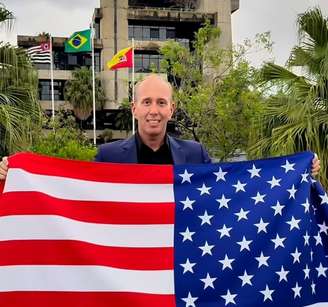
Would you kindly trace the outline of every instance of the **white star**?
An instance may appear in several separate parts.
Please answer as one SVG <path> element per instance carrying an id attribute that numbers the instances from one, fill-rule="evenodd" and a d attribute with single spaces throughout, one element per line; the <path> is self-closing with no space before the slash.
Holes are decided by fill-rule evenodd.
<path id="1" fill-rule="evenodd" d="M 204 242 L 206 243 L 203 246 L 199 246 L 199 247 L 202 251 L 202 256 L 206 255 L 207 254 L 212 255 L 211 249 L 216 245 L 208 245 L 207 241 Z"/>
<path id="2" fill-rule="evenodd" d="M 283 243 L 283 241 L 287 238 L 285 237 L 280 238 L 278 234 L 277 234 L 275 239 L 271 239 L 271 240 L 275 245 L 274 249 L 277 249 L 279 246 L 283 248 L 285 247 Z"/>
<path id="3" fill-rule="evenodd" d="M 261 170 L 262 169 L 257 169 L 253 163 L 252 169 L 248 169 L 247 171 L 251 174 L 251 178 L 256 177 L 261 177 L 259 174 L 259 173 Z"/>
<path id="4" fill-rule="evenodd" d="M 308 264 L 306 264 L 306 268 L 304 269 L 303 270 L 305 275 L 304 279 L 310 279 L 309 273 L 310 275 L 310 270 L 308 266 Z"/>
<path id="5" fill-rule="evenodd" d="M 263 194 L 261 195 L 258 191 L 257 194 L 255 197 L 251 197 L 254 201 L 255 199 L 255 204 L 260 203 L 258 202 L 263 202 L 264 204 L 264 198 L 266 195 L 267 194 Z"/>
<path id="6" fill-rule="evenodd" d="M 327 226 L 325 221 L 321 224 L 317 224 L 319 228 L 320 228 L 319 233 L 323 233 L 327 235 L 328 235 L 328 226 Z"/>
<path id="7" fill-rule="evenodd" d="M 314 268 L 317 270 L 318 274 L 318 278 L 321 276 L 327 277 L 326 274 L 327 269 L 328 269 L 327 267 L 323 267 L 321 261 L 319 267 Z"/>
<path id="8" fill-rule="evenodd" d="M 184 264 L 180 264 L 180 267 L 181 265 L 184 269 L 183 274 L 186 274 L 184 273 L 189 272 L 194 273 L 193 268 L 194 265 L 195 267 L 196 263 L 190 263 L 189 258 L 187 258 L 186 262 Z"/>
<path id="9" fill-rule="evenodd" d="M 293 184 L 291 189 L 287 189 L 287 190 L 290 194 L 289 199 L 293 198 L 294 200 L 295 198 L 295 194 L 297 191 L 297 189 L 295 189 L 294 184 Z"/>
<path id="10" fill-rule="evenodd" d="M 179 201 L 184 205 L 183 210 L 184 210 L 188 208 L 192 210 L 193 210 L 193 207 L 192 206 L 195 201 L 196 200 L 191 200 L 187 197 L 186 196 L 186 200 L 182 201 Z"/>
<path id="11" fill-rule="evenodd" d="M 240 219 L 245 219 L 245 220 L 249 219 L 247 218 L 247 214 L 251 211 L 244 211 L 242 207 L 238 213 L 233 213 L 238 217 L 238 221 L 242 220 Z"/>
<path id="12" fill-rule="evenodd" d="M 305 207 L 304 208 L 304 213 L 305 213 L 309 212 L 310 204 L 308 198 L 306 198 L 306 202 L 301 204 L 301 206 Z"/>
<path id="13" fill-rule="evenodd" d="M 282 210 L 285 206 L 280 204 L 278 200 L 275 206 L 271 206 L 271 208 L 275 210 L 274 215 L 275 216 L 278 214 L 282 216 Z"/>
<path id="14" fill-rule="evenodd" d="M 302 287 L 300 287 L 298 286 L 298 282 L 296 282 L 296 284 L 294 288 L 292 288 L 292 289 L 294 293 L 294 298 L 298 297 L 296 296 L 301 297 L 300 290 L 301 292 Z"/>
<path id="15" fill-rule="evenodd" d="M 204 289 L 207 289 L 205 288 L 210 287 L 214 289 L 213 281 L 214 282 L 217 278 L 213 277 L 212 279 L 209 274 L 208 272 L 206 278 L 202 279 L 200 279 L 203 283 L 204 281 Z"/>
<path id="16" fill-rule="evenodd" d="M 262 266 L 268 266 L 268 263 L 267 262 L 270 257 L 271 256 L 264 256 L 262 251 L 261 254 L 259 257 L 255 257 L 255 258 L 258 262 L 258 268 L 260 268 Z"/>
<path id="17" fill-rule="evenodd" d="M 184 298 L 180 298 L 186 303 L 185 307 L 196 307 L 195 305 L 195 301 L 199 298 L 197 297 L 192 297 L 191 293 L 189 291 L 188 296 L 189 297 Z"/>
<path id="18" fill-rule="evenodd" d="M 235 187 L 236 191 L 235 191 L 236 193 L 240 191 L 241 191 L 245 192 L 245 188 L 243 188 L 247 185 L 246 183 L 242 183 L 238 180 L 236 184 L 231 186 Z"/>
<path id="19" fill-rule="evenodd" d="M 245 249 L 249 251 L 250 251 L 249 245 L 252 243 L 252 240 L 246 240 L 245 236 L 243 236 L 242 241 L 237 242 L 238 245 L 240 245 L 240 252 L 244 250 Z"/>
<path id="20" fill-rule="evenodd" d="M 191 182 L 190 178 L 195 174 L 191 173 L 188 173 L 187 169 L 186 168 L 183 174 L 179 174 L 180 177 L 182 177 L 182 181 L 181 183 L 187 182 L 191 183 Z"/>
<path id="21" fill-rule="evenodd" d="M 255 225 L 258 229 L 257 233 L 260 233 L 262 231 L 266 233 L 267 233 L 267 229 L 266 228 L 269 224 L 270 223 L 266 223 L 261 219 L 263 218 L 261 218 L 259 223 L 254 224 L 254 227 Z"/>
<path id="22" fill-rule="evenodd" d="M 299 253 L 298 250 L 298 249 L 297 246 L 294 253 L 291 253 L 291 254 L 293 258 L 293 264 L 297 262 L 300 263 L 300 259 L 299 259 L 301 255 L 300 251 Z"/>
<path id="23" fill-rule="evenodd" d="M 216 180 L 217 183 L 219 180 L 227 181 L 225 179 L 225 174 L 226 176 L 227 172 L 223 172 L 221 168 L 222 167 L 220 167 L 218 172 L 214 172 L 213 174 L 217 177 Z"/>
<path id="24" fill-rule="evenodd" d="M 229 304 L 229 303 L 236 304 L 234 299 L 236 299 L 234 298 L 238 295 L 236 294 L 234 294 L 230 293 L 230 291 L 228 288 L 227 293 L 226 295 L 221 295 L 221 296 L 225 301 L 225 306 Z"/>
<path id="25" fill-rule="evenodd" d="M 318 233 L 316 236 L 313 236 L 316 241 L 316 246 L 319 245 L 323 245 L 322 240 L 322 239 L 319 232 Z"/>
<path id="26" fill-rule="evenodd" d="M 325 194 L 321 195 L 319 195 L 321 199 L 322 199 L 321 204 L 328 204 L 328 196 L 326 192 Z"/>
<path id="27" fill-rule="evenodd" d="M 281 270 L 276 272 L 277 275 L 278 273 L 279 277 L 279 282 L 282 282 L 280 281 L 285 280 L 287 282 L 288 282 L 287 278 L 287 274 L 290 272 L 283 269 L 285 268 L 282 266 L 281 265 Z"/>
<path id="28" fill-rule="evenodd" d="M 225 236 L 230 237 L 230 233 L 228 233 L 232 230 L 232 226 L 231 228 L 227 228 L 225 225 L 225 223 L 222 228 L 221 228 L 216 231 L 220 232 L 220 239 Z"/>
<path id="29" fill-rule="evenodd" d="M 223 207 L 227 208 L 228 210 L 228 202 L 232 199 L 226 199 L 224 194 L 221 195 L 223 196 L 219 199 L 216 199 L 216 201 L 220 203 L 219 209 Z"/>
<path id="30" fill-rule="evenodd" d="M 292 220 L 287 221 L 286 223 L 290 225 L 290 231 L 294 229 L 295 228 L 300 230 L 299 225 L 297 224 L 299 224 L 301 220 L 300 219 L 296 220 L 293 215 L 291 219 Z"/>
<path id="31" fill-rule="evenodd" d="M 200 195 L 206 194 L 210 195 L 210 189 L 212 189 L 212 187 L 208 187 L 203 183 L 202 187 L 200 188 L 198 188 L 196 189 L 200 191 Z"/>
<path id="32" fill-rule="evenodd" d="M 201 219 L 202 223 L 201 221 L 201 227 L 203 224 L 207 224 L 211 225 L 210 219 L 214 216 L 212 215 L 208 215 L 207 211 L 205 210 L 204 214 L 201 216 L 197 216 Z"/>
<path id="33" fill-rule="evenodd" d="M 315 291 L 316 284 L 312 281 L 311 285 L 312 293 L 312 294 L 316 294 L 316 289 Z"/>
<path id="34" fill-rule="evenodd" d="M 309 244 L 310 235 L 309 237 L 307 230 L 306 233 L 303 237 L 304 239 L 304 246 L 308 245 L 309 247 L 310 243 Z"/>
<path id="35" fill-rule="evenodd" d="M 286 164 L 282 165 L 281 167 L 285 169 L 285 173 L 289 172 L 287 171 L 295 170 L 294 167 L 295 163 L 289 163 L 288 159 L 287 161 L 286 159 Z"/>
<path id="36" fill-rule="evenodd" d="M 312 248 L 310 254 L 311 262 L 313 262 L 313 252 Z"/>
<path id="37" fill-rule="evenodd" d="M 252 279 L 254 275 L 248 275 L 246 271 L 247 270 L 245 270 L 243 275 L 238 276 L 242 281 L 242 287 L 246 285 L 247 284 L 251 286 L 252 286 L 252 284 L 251 279 Z"/>
<path id="38" fill-rule="evenodd" d="M 276 186 L 281 186 L 279 182 L 281 181 L 281 179 L 277 179 L 273 176 L 271 181 L 267 181 L 267 184 L 268 182 L 271 186 L 271 189 Z"/>
<path id="39" fill-rule="evenodd" d="M 229 259 L 226 253 L 224 260 L 223 258 L 223 260 L 219 260 L 220 264 L 221 262 L 223 266 L 222 265 L 222 270 L 224 270 L 226 268 L 230 268 L 232 271 L 232 265 L 231 267 L 232 262 L 236 259 L 231 258 Z"/>
<path id="40" fill-rule="evenodd" d="M 276 290 L 270 290 L 268 286 L 267 284 L 265 290 L 259 291 L 264 295 L 264 299 L 263 301 L 264 303 L 267 299 L 272 301 L 272 293 Z"/>
<path id="41" fill-rule="evenodd" d="M 183 237 L 183 241 L 181 242 L 185 242 L 187 240 L 192 241 L 192 235 L 196 234 L 194 233 L 196 232 L 190 232 L 188 226 L 185 231 L 186 232 L 180 232 L 179 235 L 180 233 Z"/>
<path id="42" fill-rule="evenodd" d="M 304 172 L 304 173 L 300 175 L 302 176 L 301 183 L 304 182 L 309 182 L 307 178 L 309 174 L 309 173 Z"/>

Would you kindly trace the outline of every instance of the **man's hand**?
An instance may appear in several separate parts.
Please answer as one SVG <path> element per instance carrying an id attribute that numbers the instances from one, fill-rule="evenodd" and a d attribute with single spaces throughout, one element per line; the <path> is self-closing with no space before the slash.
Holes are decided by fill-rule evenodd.
<path id="1" fill-rule="evenodd" d="M 321 167 L 320 166 L 320 160 L 319 160 L 317 155 L 315 153 L 315 156 L 313 160 L 312 161 L 311 175 L 314 176 L 318 175 L 319 172 Z"/>
<path id="2" fill-rule="evenodd" d="M 3 157 L 1 162 L 0 163 L 0 180 L 5 180 L 7 175 L 8 167 L 8 159 L 7 157 Z"/>

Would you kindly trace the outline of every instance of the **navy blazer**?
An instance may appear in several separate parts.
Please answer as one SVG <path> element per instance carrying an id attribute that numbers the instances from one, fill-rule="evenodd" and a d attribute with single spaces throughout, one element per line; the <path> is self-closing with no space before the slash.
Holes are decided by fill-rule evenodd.
<path id="1" fill-rule="evenodd" d="M 100 145 L 98 148 L 98 152 L 95 158 L 95 161 L 100 162 L 125 163 L 138 163 L 137 156 L 137 151 L 135 137 L 133 134 L 130 138 Z M 194 141 L 184 140 L 179 139 L 168 136 L 168 139 L 171 151 L 174 164 L 185 164 L 189 163 L 193 164 L 210 163 L 212 162 L 207 152 L 204 148 L 200 143 Z"/>

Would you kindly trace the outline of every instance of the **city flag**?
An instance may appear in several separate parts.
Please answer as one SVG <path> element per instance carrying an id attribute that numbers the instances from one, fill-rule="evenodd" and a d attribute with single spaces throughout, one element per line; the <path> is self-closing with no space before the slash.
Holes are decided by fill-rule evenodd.
<path id="1" fill-rule="evenodd" d="M 10 157 L 8 175 L 0 201 L 0 307 L 18 306 L 31 307 L 79 306 L 90 307 L 174 307 L 240 306 L 245 307 L 280 306 L 285 307 L 303 306 L 324 307 L 328 305 L 328 195 L 316 181 L 309 175 L 313 153 L 306 152 L 277 158 L 231 163 L 192 165 L 156 165 L 116 164 L 74 161 L 22 153 Z"/>
<path id="2" fill-rule="evenodd" d="M 114 56 L 111 60 L 107 62 L 107 65 L 109 69 L 113 70 L 123 68 L 128 68 L 133 66 L 133 51 L 132 47 L 128 47 L 121 50 L 117 53 Z"/>
<path id="3" fill-rule="evenodd" d="M 50 42 L 44 42 L 37 46 L 32 47 L 27 49 L 26 51 L 32 63 L 51 63 L 51 57 Z"/>
<path id="4" fill-rule="evenodd" d="M 86 52 L 90 52 L 92 51 L 91 42 L 91 29 L 75 32 L 65 41 L 65 52 L 68 53 Z"/>

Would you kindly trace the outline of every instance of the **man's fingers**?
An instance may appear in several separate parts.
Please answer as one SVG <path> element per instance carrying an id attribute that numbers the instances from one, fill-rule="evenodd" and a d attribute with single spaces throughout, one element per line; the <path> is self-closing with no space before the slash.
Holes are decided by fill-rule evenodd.
<path id="1" fill-rule="evenodd" d="M 0 163 L 0 180 L 4 180 L 6 178 L 8 169 L 8 159 L 7 157 L 3 157 L 1 162 Z"/>
<path id="2" fill-rule="evenodd" d="M 320 161 L 315 153 L 315 156 L 313 160 L 312 161 L 312 167 L 311 172 L 312 176 L 314 176 L 318 175 L 319 172 L 321 167 L 320 165 Z"/>

